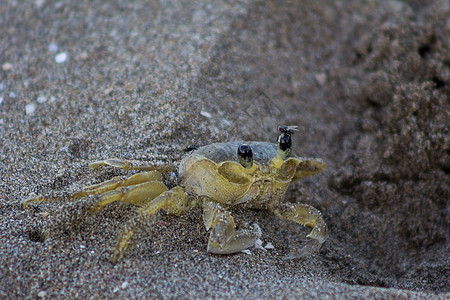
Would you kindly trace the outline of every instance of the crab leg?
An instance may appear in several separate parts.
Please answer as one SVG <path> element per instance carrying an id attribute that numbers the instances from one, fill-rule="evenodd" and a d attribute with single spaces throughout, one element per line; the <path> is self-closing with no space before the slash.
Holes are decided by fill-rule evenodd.
<path id="1" fill-rule="evenodd" d="M 135 185 L 146 182 L 155 181 L 162 181 L 162 176 L 160 172 L 154 171 L 150 171 L 148 172 L 144 172 L 133 175 L 127 178 L 122 178 L 118 176 L 110 180 L 89 186 L 85 187 L 83 191 L 77 192 L 70 196 L 70 198 L 74 198 L 76 199 L 91 195 L 96 195 L 110 191 L 120 187 Z"/>
<path id="2" fill-rule="evenodd" d="M 135 193 L 139 190 L 143 190 L 146 195 L 146 198 L 144 195 L 133 200 L 133 198 L 123 198 L 119 201 L 130 203 L 137 205 L 141 204 L 142 197 L 146 199 L 157 196 L 161 193 L 167 190 L 162 182 L 162 175 L 156 171 L 152 171 L 148 172 L 144 172 L 133 175 L 127 178 L 116 177 L 108 181 L 85 187 L 84 191 L 77 192 L 66 197 L 70 199 L 79 199 L 86 196 L 103 194 L 96 206 L 95 211 L 114 201 L 118 200 L 120 194 L 126 193 L 127 189 L 123 188 L 126 187 L 135 186 L 144 183 L 151 183 L 141 187 L 133 193 Z M 28 199 L 23 202 L 23 207 L 27 208 L 30 203 L 45 202 L 59 200 L 59 198 L 45 197 L 40 196 L 34 198 Z"/>
<path id="3" fill-rule="evenodd" d="M 288 205 L 286 204 L 279 208 L 273 210 L 274 214 L 280 218 L 287 220 L 306 226 L 312 227 L 311 232 L 306 236 L 311 239 L 301 248 L 294 248 L 289 255 L 283 258 L 287 260 L 304 258 L 319 250 L 321 246 L 327 238 L 328 234 L 327 227 L 320 212 L 313 207 L 305 204 L 299 204 L 295 206 Z"/>
<path id="4" fill-rule="evenodd" d="M 116 246 L 110 260 L 113 263 L 117 263 L 121 258 L 125 252 L 131 245 L 133 237 L 137 229 L 144 221 L 155 215 L 158 211 L 163 210 L 171 214 L 180 214 L 184 212 L 188 209 L 188 197 L 180 186 L 173 189 L 166 191 L 141 207 L 138 212 L 138 216 L 130 221 L 121 232 Z"/>
<path id="5" fill-rule="evenodd" d="M 236 226 L 230 213 L 224 209 L 217 203 L 213 201 L 204 200 L 203 205 L 203 213 L 204 223 L 207 230 L 211 229 L 210 237 L 209 238 L 207 251 L 216 254 L 230 254 L 239 252 L 255 245 L 256 240 L 261 236 L 261 230 L 257 224 L 253 224 L 252 229 L 235 231 Z"/>
<path id="6" fill-rule="evenodd" d="M 295 181 L 304 178 L 302 177 L 312 176 L 320 173 L 325 170 L 326 166 L 326 165 L 321 159 L 305 158 L 299 158 L 300 162 L 298 166 L 297 165 L 296 173 L 291 181 Z"/>
<path id="7" fill-rule="evenodd" d="M 103 166 L 110 166 L 127 170 L 134 170 L 151 171 L 155 170 L 164 173 L 177 169 L 173 164 L 158 165 L 160 166 L 152 165 L 142 165 L 140 166 L 134 165 L 134 163 L 130 161 L 113 158 L 114 159 L 108 159 L 94 162 L 90 164 L 89 163 L 89 167 L 95 169 L 99 168 Z"/>
<path id="8" fill-rule="evenodd" d="M 142 206 L 167 191 L 167 187 L 162 182 L 158 181 L 151 181 L 149 182 L 145 182 L 137 185 L 121 187 L 115 189 L 100 195 L 100 198 L 92 209 L 93 212 L 100 210 L 105 206 L 116 201 L 133 204 L 133 205 Z"/>

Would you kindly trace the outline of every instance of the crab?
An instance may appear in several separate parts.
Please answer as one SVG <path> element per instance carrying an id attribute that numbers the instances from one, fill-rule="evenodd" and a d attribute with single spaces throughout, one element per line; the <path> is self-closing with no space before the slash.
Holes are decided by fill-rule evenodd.
<path id="1" fill-rule="evenodd" d="M 130 246 L 139 224 L 156 215 L 161 209 L 170 214 L 180 215 L 196 205 L 202 206 L 204 226 L 209 233 L 207 252 L 215 254 L 230 254 L 240 252 L 254 246 L 261 235 L 261 228 L 255 223 L 248 228 L 238 230 L 231 214 L 227 209 L 235 205 L 242 205 L 250 208 L 267 209 L 283 220 L 287 220 L 313 228 L 307 236 L 309 240 L 301 246 L 295 246 L 283 259 L 298 259 L 307 257 L 318 251 L 327 238 L 327 226 L 320 211 L 307 204 L 299 204 L 295 205 L 282 202 L 285 192 L 291 183 L 304 177 L 321 173 L 327 166 L 321 159 L 305 158 L 292 156 L 292 134 L 299 129 L 295 126 L 280 126 L 276 143 L 250 141 L 242 142 L 215 143 L 200 148 L 187 155 L 178 166 L 179 185 L 169 190 L 164 183 L 162 174 L 176 170 L 176 165 L 166 165 L 160 166 L 150 165 L 138 166 L 129 161 L 117 159 L 108 159 L 91 163 L 90 167 L 95 169 L 104 166 L 110 166 L 128 170 L 139 170 L 144 171 L 125 178 L 116 177 L 111 180 L 86 187 L 80 192 L 72 194 L 68 198 L 77 199 L 88 196 L 97 196 L 97 200 L 91 210 L 96 211 L 115 201 L 133 204 L 138 207 L 138 214 L 125 225 L 120 234 L 112 255 L 109 260 L 114 263 L 118 262 Z M 33 202 L 43 202 L 53 199 L 46 197 L 37 197 L 24 201 L 24 207 Z"/>

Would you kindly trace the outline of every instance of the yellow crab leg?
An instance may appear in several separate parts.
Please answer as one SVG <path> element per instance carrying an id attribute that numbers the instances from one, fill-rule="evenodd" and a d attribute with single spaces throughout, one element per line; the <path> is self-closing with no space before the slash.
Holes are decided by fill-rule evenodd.
<path id="1" fill-rule="evenodd" d="M 156 194 L 153 198 L 168 189 L 161 190 L 163 189 L 161 185 L 163 185 L 160 181 L 162 180 L 162 176 L 159 172 L 155 171 L 151 171 L 149 172 L 144 172 L 133 175 L 127 178 L 116 177 L 108 181 L 93 185 L 85 187 L 83 191 L 77 192 L 71 195 L 67 196 L 68 199 L 79 199 L 83 197 L 93 195 L 97 195 L 111 191 L 117 188 L 135 185 L 147 182 L 155 182 L 153 185 L 155 191 L 150 193 Z M 60 200 L 60 198 L 56 197 L 44 197 L 41 196 L 37 197 L 28 199 L 23 202 L 23 207 L 27 208 L 29 204 L 34 203 L 47 202 L 51 201 Z M 112 198 L 105 195 L 104 198 L 99 201 L 106 204 L 98 206 L 102 207 L 109 203 L 114 202 L 106 200 Z M 133 204 L 139 205 L 140 201 L 136 201 Z M 149 186 L 147 190 L 152 190 Z M 131 203 L 133 202 L 127 201 L 125 201 Z"/>
<path id="2" fill-rule="evenodd" d="M 177 187 L 164 192 L 160 195 L 140 208 L 138 216 L 130 221 L 121 232 L 116 246 L 113 251 L 113 255 L 109 258 L 112 263 L 117 263 L 126 251 L 131 246 L 133 237 L 140 224 L 144 222 L 144 220 L 154 216 L 158 211 L 163 210 L 172 214 L 180 214 L 184 212 L 188 209 L 188 197 L 181 187 Z"/>
<path id="3" fill-rule="evenodd" d="M 276 216 L 282 219 L 288 220 L 302 225 L 312 227 L 311 232 L 306 236 L 311 239 L 301 248 L 294 247 L 289 255 L 283 258 L 285 259 L 300 259 L 309 256 L 320 249 L 321 246 L 327 238 L 328 234 L 328 229 L 319 210 L 318 210 L 313 207 L 306 204 L 300 204 L 293 206 L 286 204 L 281 207 L 272 210 Z"/>
<path id="4" fill-rule="evenodd" d="M 146 182 L 155 181 L 162 181 L 162 176 L 160 172 L 154 171 L 150 171 L 148 172 L 144 172 L 133 175 L 127 178 L 115 177 L 113 179 L 103 182 L 89 186 L 85 187 L 83 191 L 75 193 L 68 197 L 76 199 L 91 195 L 96 195 L 110 191 L 115 189 L 119 187 L 135 185 Z"/>
<path id="5" fill-rule="evenodd" d="M 93 213 L 101 209 L 105 206 L 116 201 L 119 201 L 124 203 L 128 203 L 139 206 L 143 206 L 166 191 L 167 191 L 167 187 L 162 182 L 158 181 L 152 181 L 148 182 L 145 182 L 137 185 L 121 187 L 115 189 L 100 195 L 100 198 L 92 209 Z"/>
<path id="6" fill-rule="evenodd" d="M 172 164 L 158 165 L 143 165 L 139 166 L 130 161 L 113 158 L 114 159 L 108 159 L 94 162 L 90 164 L 89 163 L 89 167 L 95 169 L 99 168 L 103 166 L 110 166 L 126 170 L 134 170 L 151 171 L 155 170 L 162 173 L 166 173 L 175 170 L 176 166 Z"/>

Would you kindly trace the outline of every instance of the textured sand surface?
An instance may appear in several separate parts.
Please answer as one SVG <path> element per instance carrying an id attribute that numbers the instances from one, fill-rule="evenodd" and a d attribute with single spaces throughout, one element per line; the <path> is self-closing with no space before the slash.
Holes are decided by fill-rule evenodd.
<path id="1" fill-rule="evenodd" d="M 296 297 L 366 299 L 450 298 L 449 179 L 450 10 L 447 0 L 419 1 L 232 1 L 220 4 L 204 1 L 107 1 L 0 1 L 0 298 L 89 298 L 136 297 L 185 298 L 194 297 L 227 298 Z M 279 220 L 265 211 L 231 209 L 238 225 L 256 221 L 263 229 L 262 244 L 272 243 L 274 250 L 250 249 L 251 253 L 217 257 L 206 253 L 207 236 L 198 208 L 180 217 L 160 213 L 158 221 L 141 231 L 138 243 L 116 266 L 106 260 L 121 228 L 136 213 L 133 206 L 115 203 L 92 216 L 86 210 L 95 198 L 74 202 L 60 201 L 22 208 L 21 202 L 36 195 L 62 196 L 127 172 L 110 168 L 91 170 L 87 167 L 90 161 L 114 157 L 159 163 L 178 162 L 189 148 L 220 141 L 241 140 L 275 141 L 277 125 L 298 125 L 301 132 L 293 136 L 296 154 L 322 158 L 329 164 L 325 173 L 292 185 L 285 201 L 309 203 L 323 212 L 331 235 L 319 253 L 307 260 L 285 261 L 280 258 L 289 251 L 289 245 L 302 242 L 309 230 Z M 165 178 L 169 187 L 175 185 L 175 175 Z"/>

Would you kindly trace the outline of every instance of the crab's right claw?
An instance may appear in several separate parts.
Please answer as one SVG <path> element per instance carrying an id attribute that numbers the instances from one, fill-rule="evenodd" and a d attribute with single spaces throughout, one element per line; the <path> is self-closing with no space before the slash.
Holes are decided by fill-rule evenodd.
<path id="1" fill-rule="evenodd" d="M 203 204 L 204 222 L 207 230 L 211 229 L 208 244 L 207 252 L 217 254 L 230 254 L 237 253 L 254 246 L 256 242 L 261 236 L 261 229 L 255 222 L 250 229 L 243 229 L 236 231 L 234 221 L 230 213 L 224 209 L 216 202 L 204 200 Z"/>

